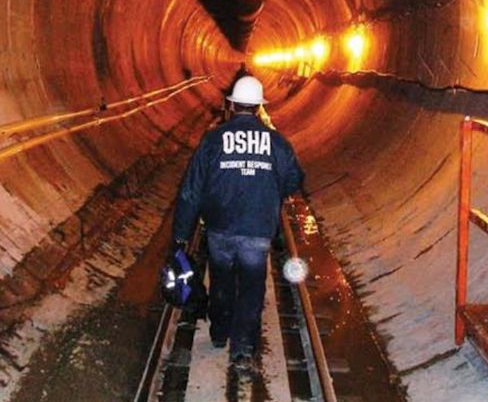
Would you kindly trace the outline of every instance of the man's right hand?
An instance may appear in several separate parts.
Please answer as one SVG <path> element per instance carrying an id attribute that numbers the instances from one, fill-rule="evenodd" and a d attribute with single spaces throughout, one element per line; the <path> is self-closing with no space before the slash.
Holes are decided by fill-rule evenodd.
<path id="1" fill-rule="evenodd" d="M 181 239 L 175 238 L 172 242 L 171 253 L 174 255 L 178 249 L 183 249 L 181 250 L 185 251 L 187 246 L 188 246 L 188 240 Z"/>

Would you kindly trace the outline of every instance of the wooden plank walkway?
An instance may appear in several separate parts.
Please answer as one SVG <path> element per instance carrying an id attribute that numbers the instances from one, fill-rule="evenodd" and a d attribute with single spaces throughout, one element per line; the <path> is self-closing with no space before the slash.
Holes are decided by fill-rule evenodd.
<path id="1" fill-rule="evenodd" d="M 224 349 L 216 349 L 212 346 L 208 332 L 209 326 L 208 322 L 199 321 L 194 337 L 190 370 L 185 400 L 189 402 L 196 401 L 227 401 L 226 395 L 228 372 L 228 347 Z M 268 270 L 266 286 L 265 306 L 263 314 L 263 328 L 262 333 L 264 345 L 261 357 L 262 363 L 262 375 L 270 401 L 281 402 L 291 402 L 291 398 L 285 357 L 278 313 L 276 305 L 276 299 L 271 270 L 270 262 L 268 259 Z"/>

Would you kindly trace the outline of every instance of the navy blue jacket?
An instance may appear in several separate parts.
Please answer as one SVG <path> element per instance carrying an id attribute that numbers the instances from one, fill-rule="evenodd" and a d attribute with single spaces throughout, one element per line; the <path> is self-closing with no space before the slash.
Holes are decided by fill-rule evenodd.
<path id="1" fill-rule="evenodd" d="M 263 125 L 259 119 L 252 115 L 237 114 L 229 121 L 206 134 L 193 156 L 184 177 L 177 200 L 173 225 L 173 238 L 187 241 L 192 234 L 199 216 L 202 215 L 208 230 L 226 234 L 272 238 L 276 233 L 279 224 L 280 210 L 283 199 L 297 191 L 301 186 L 304 176 L 289 142 L 279 133 Z"/>

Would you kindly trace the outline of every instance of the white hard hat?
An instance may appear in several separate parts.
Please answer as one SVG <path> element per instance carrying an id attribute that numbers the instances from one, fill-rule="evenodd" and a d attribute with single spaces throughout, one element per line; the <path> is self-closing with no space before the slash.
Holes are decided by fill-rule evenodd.
<path id="1" fill-rule="evenodd" d="M 250 76 L 245 76 L 237 80 L 233 88 L 232 95 L 226 97 L 228 100 L 236 103 L 254 105 L 264 104 L 268 102 L 263 98 L 263 87 L 260 81 L 254 77 Z"/>

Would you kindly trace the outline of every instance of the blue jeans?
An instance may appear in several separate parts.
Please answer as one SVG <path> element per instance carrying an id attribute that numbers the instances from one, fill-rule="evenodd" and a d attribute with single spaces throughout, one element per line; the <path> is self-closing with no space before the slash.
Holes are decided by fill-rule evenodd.
<path id="1" fill-rule="evenodd" d="M 270 239 L 258 237 L 236 236 L 231 236 L 213 232 L 208 232 L 210 291 L 209 317 L 211 322 L 210 333 L 212 339 L 225 340 L 230 337 L 230 348 L 231 358 L 239 354 L 253 355 L 256 351 L 261 329 L 261 316 L 264 302 L 267 258 L 270 246 Z"/>

